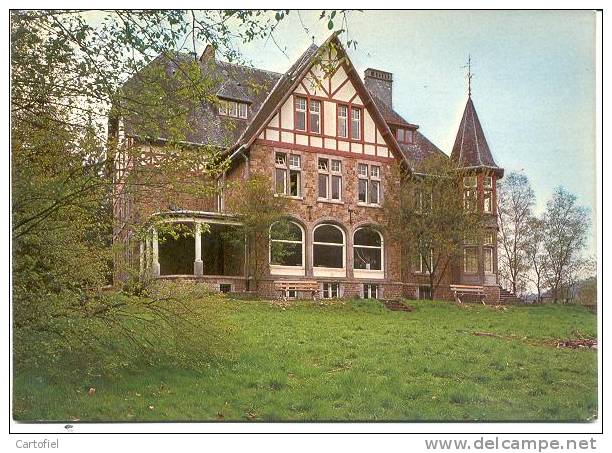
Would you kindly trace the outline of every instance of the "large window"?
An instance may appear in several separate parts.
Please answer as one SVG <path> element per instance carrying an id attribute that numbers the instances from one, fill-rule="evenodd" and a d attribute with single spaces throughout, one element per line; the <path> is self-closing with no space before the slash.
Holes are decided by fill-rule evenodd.
<path id="1" fill-rule="evenodd" d="M 478 273 L 478 247 L 464 247 L 464 272 L 470 274 L 474 274 Z"/>
<path id="2" fill-rule="evenodd" d="M 493 248 L 489 247 L 485 247 L 483 248 L 484 258 L 484 269 L 485 273 L 493 273 Z"/>
<path id="3" fill-rule="evenodd" d="M 313 265 L 316 274 L 317 268 L 344 269 L 345 265 L 345 239 L 343 231 L 337 226 L 329 224 L 322 224 L 315 228 L 313 236 Z"/>
<path id="4" fill-rule="evenodd" d="M 340 201 L 342 198 L 342 163 L 340 160 L 324 158 L 318 158 L 318 198 L 336 201 Z"/>
<path id="5" fill-rule="evenodd" d="M 362 111 L 361 108 L 351 107 L 351 124 L 350 131 L 351 139 L 356 140 L 360 140 L 361 138 Z"/>
<path id="6" fill-rule="evenodd" d="M 299 130 L 306 131 L 306 112 L 307 98 L 297 97 L 295 99 L 295 129 Z"/>
<path id="7" fill-rule="evenodd" d="M 301 156 L 296 154 L 290 154 L 279 152 L 275 154 L 275 193 L 295 197 L 299 197 L 301 193 Z"/>
<path id="8" fill-rule="evenodd" d="M 270 229 L 270 250 L 269 257 L 272 273 L 281 274 L 285 273 L 293 275 L 303 275 L 304 265 L 304 233 L 302 229 L 298 224 L 288 221 L 281 221 L 273 224 Z"/>
<path id="9" fill-rule="evenodd" d="M 383 242 L 381 234 L 372 228 L 367 227 L 356 230 L 354 236 L 354 269 L 380 271 L 383 269 Z"/>
<path id="10" fill-rule="evenodd" d="M 348 138 L 348 107 L 345 105 L 337 105 L 337 133 L 338 137 L 344 138 Z"/>
<path id="11" fill-rule="evenodd" d="M 360 163 L 358 165 L 358 202 L 367 204 L 378 205 L 380 204 L 381 193 L 380 166 Z"/>

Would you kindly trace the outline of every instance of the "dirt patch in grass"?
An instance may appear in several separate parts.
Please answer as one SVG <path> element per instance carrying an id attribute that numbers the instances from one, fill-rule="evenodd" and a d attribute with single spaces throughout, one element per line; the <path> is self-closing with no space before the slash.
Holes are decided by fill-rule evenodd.
<path id="1" fill-rule="evenodd" d="M 584 348 L 597 349 L 597 339 L 593 338 L 586 338 L 582 337 L 573 339 L 555 339 L 551 340 L 541 339 L 536 339 L 525 337 L 521 337 L 514 335 L 501 335 L 489 332 L 472 332 L 472 335 L 484 337 L 488 337 L 499 338 L 507 340 L 516 340 L 535 345 L 542 345 L 560 348 L 564 348 L 577 349 Z"/>

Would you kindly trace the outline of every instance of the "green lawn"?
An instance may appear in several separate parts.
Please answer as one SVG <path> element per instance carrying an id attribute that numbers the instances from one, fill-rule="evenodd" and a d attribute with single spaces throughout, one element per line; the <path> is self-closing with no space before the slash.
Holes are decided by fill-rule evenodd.
<path id="1" fill-rule="evenodd" d="M 244 301 L 212 295 L 188 301 L 211 309 L 210 324 L 217 324 L 224 337 L 211 340 L 204 329 L 200 345 L 194 344 L 194 350 L 209 350 L 212 343 L 219 352 L 198 366 L 138 366 L 139 358 L 134 356 L 134 366 L 112 376 L 81 376 L 67 365 L 51 373 L 41 369 L 21 370 L 14 380 L 14 418 L 20 420 L 143 421 L 338 421 L 342 420 L 363 421 L 591 421 L 597 414 L 597 367 L 595 350 L 558 349 L 549 344 L 552 339 L 596 336 L 596 317 L 582 307 L 562 306 L 509 307 L 506 311 L 479 305 L 457 306 L 448 302 L 408 301 L 416 309 L 411 313 L 387 311 L 378 301 L 350 300 L 323 304 L 303 300 L 285 306 L 264 301 Z M 504 338 L 472 335 L 474 331 L 500 334 Z M 94 395 L 87 395 L 90 387 L 97 389 Z"/>

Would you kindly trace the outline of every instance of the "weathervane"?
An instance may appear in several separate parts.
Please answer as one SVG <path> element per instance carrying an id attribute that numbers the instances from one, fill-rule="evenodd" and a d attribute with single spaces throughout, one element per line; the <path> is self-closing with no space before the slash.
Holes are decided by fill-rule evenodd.
<path id="1" fill-rule="evenodd" d="M 468 96 L 471 97 L 471 80 L 473 76 L 472 72 L 471 71 L 471 56 L 472 55 L 468 54 L 468 59 L 467 64 L 462 68 L 467 68 L 467 74 L 466 76 L 468 80 Z"/>

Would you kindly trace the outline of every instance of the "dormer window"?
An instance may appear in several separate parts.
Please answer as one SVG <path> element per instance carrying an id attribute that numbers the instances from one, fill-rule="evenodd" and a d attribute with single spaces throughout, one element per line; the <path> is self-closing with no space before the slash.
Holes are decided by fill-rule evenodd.
<path id="1" fill-rule="evenodd" d="M 399 144 L 400 143 L 413 143 L 414 136 L 414 131 L 409 129 L 401 128 L 397 128 L 396 131 L 396 138 Z"/>
<path id="2" fill-rule="evenodd" d="M 219 114 L 223 116 L 229 116 L 229 117 L 245 119 L 248 117 L 248 105 L 243 102 L 224 100 L 220 100 L 219 109 Z"/>

